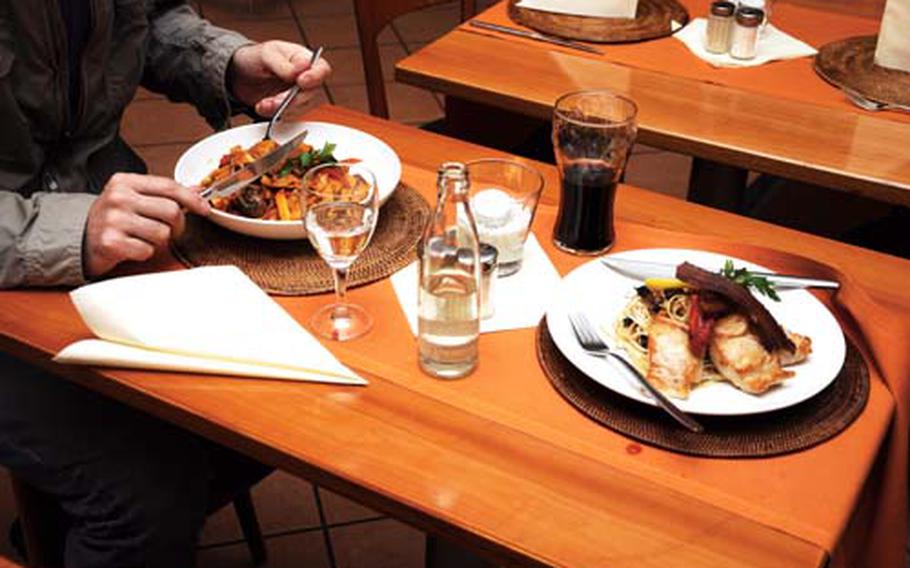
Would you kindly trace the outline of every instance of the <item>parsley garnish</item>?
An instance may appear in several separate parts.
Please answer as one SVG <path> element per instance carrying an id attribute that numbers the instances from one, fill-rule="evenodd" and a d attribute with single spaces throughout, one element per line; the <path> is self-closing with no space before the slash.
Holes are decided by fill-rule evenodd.
<path id="1" fill-rule="evenodd" d="M 727 259 L 721 272 L 721 275 L 747 288 L 754 288 L 757 292 L 766 296 L 775 301 L 781 301 L 776 291 L 773 283 L 769 281 L 766 277 L 755 275 L 745 268 L 734 268 L 732 260 Z"/>

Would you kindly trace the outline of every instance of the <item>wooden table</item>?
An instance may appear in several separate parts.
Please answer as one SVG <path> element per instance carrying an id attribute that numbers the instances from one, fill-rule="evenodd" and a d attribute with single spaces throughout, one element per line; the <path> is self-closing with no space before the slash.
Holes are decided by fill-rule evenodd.
<path id="1" fill-rule="evenodd" d="M 71 341 L 89 336 L 63 289 L 0 291 L 0 348 L 81 384 L 198 433 L 420 527 L 455 539 L 509 565 L 578 567 L 609 566 L 762 567 L 815 567 L 824 565 L 828 552 L 818 545 L 738 513 L 735 501 L 710 502 L 645 479 L 623 450 L 628 441 L 578 416 L 543 382 L 535 388 L 566 417 L 590 429 L 584 438 L 566 439 L 562 433 L 530 420 L 507 398 L 483 398 L 476 381 L 435 381 L 421 374 L 415 366 L 399 371 L 385 358 L 403 333 L 404 321 L 397 309 L 390 306 L 366 340 L 345 346 L 329 345 L 339 357 L 372 381 L 367 388 L 344 389 L 332 386 L 121 370 L 64 367 L 54 364 L 49 357 Z M 625 186 L 617 203 L 619 220 L 713 235 L 735 235 L 738 240 L 806 254 L 847 271 L 871 291 L 880 291 L 910 309 L 910 290 L 891 285 L 909 272 L 909 262 L 756 222 Z M 345 124 L 383 137 L 403 160 L 403 181 L 432 196 L 435 167 L 445 160 L 489 156 L 491 151 L 334 107 L 320 107 L 307 118 Z M 879 442 L 887 431 L 893 408 L 893 400 L 881 384 L 873 384 L 872 396 L 860 422 Z M 352 297 L 374 311 L 391 299 L 388 281 L 353 290 Z M 276 299 L 300 322 L 327 299 L 323 297 Z M 496 354 L 496 344 L 508 335 L 496 333 L 481 340 L 482 356 L 533 357 L 530 342 L 527 353 Z M 549 183 L 544 203 L 554 203 L 555 170 L 539 164 Z M 583 448 L 616 447 L 616 460 L 595 458 Z M 547 248 L 558 267 L 578 260 Z M 145 269 L 173 267 L 176 261 L 165 257 Z M 840 436 L 844 443 L 859 443 L 850 436 Z"/>
<path id="2" fill-rule="evenodd" d="M 604 87 L 630 96 L 639 106 L 639 140 L 643 143 L 717 162 L 855 193 L 892 203 L 910 205 L 910 154 L 899 149 L 910 147 L 910 124 L 893 114 L 860 112 L 846 104 L 830 106 L 783 96 L 787 86 L 782 84 L 780 95 L 730 86 L 714 79 L 715 73 L 693 56 L 671 68 L 655 72 L 653 63 L 662 50 L 683 50 L 679 41 L 668 37 L 653 43 L 643 61 L 624 55 L 643 46 L 605 45 L 605 59 L 500 35 L 493 38 L 462 26 L 397 63 L 396 79 L 460 99 L 549 120 L 554 102 L 563 92 Z M 843 19 L 845 9 L 867 16 L 880 14 L 880 1 L 857 3 L 833 2 L 834 17 Z M 707 0 L 685 0 L 694 18 L 707 13 Z M 803 74 L 814 75 L 809 60 L 771 64 L 800 68 Z M 699 80 L 681 71 L 704 67 Z M 874 33 L 875 21 L 866 20 L 861 33 Z M 807 4 L 820 10 L 825 3 L 812 1 Z M 497 121 L 494 113 L 485 122 Z M 477 19 L 490 19 L 482 14 Z"/>

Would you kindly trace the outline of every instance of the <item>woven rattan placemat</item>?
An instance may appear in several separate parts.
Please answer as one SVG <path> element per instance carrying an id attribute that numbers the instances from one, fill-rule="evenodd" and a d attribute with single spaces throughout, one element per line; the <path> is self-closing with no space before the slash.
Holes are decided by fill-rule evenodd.
<path id="1" fill-rule="evenodd" d="M 186 231 L 174 244 L 174 254 L 180 261 L 189 266 L 222 265 L 236 265 L 267 292 L 285 295 L 305 295 L 333 291 L 333 278 L 329 267 L 316 253 L 307 240 L 286 241 L 266 240 L 237 234 L 198 217 L 188 217 Z M 417 243 L 430 215 L 430 207 L 426 200 L 414 189 L 401 184 L 380 210 L 378 225 L 368 247 L 351 267 L 348 278 L 349 287 L 363 285 L 389 276 L 414 260 Z"/>
<path id="2" fill-rule="evenodd" d="M 877 102 L 910 106 L 910 73 L 881 67 L 874 63 L 874 57 L 878 36 L 864 36 L 845 39 L 827 44 L 820 48 L 814 63 L 815 70 L 823 78 L 837 87 L 854 91 L 867 98 Z"/>
<path id="3" fill-rule="evenodd" d="M 790 408 L 758 415 L 729 417 L 698 416 L 698 420 L 705 428 L 705 433 L 693 433 L 679 426 L 660 409 L 629 399 L 611 391 L 590 379 L 571 364 L 556 347 L 543 320 L 538 327 L 536 338 L 538 358 L 551 384 L 575 408 L 590 418 L 620 433 L 645 443 L 680 453 L 705 457 L 731 458 L 766 457 L 799 451 L 816 445 L 836 435 L 847 427 L 863 411 L 869 395 L 869 376 L 864 361 L 855 347 L 849 342 L 844 366 L 835 381 L 817 396 Z"/>
<path id="4" fill-rule="evenodd" d="M 688 10 L 675 0 L 639 0 L 635 18 L 600 18 L 559 14 L 517 7 L 518 0 L 510 0 L 508 12 L 511 20 L 544 33 L 572 39 L 602 43 L 613 43 L 632 42 L 660 38 L 671 34 L 688 22 L 689 18 Z M 674 21 L 679 27 L 673 26 Z"/>

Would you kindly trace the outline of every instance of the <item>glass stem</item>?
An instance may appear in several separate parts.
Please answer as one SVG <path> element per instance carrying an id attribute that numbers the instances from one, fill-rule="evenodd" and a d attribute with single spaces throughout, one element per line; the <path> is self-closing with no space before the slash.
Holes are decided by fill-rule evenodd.
<path id="1" fill-rule="evenodd" d="M 347 268 L 333 270 L 335 291 L 338 302 L 333 312 L 333 319 L 338 318 L 345 318 L 349 314 L 345 303 L 347 288 Z"/>

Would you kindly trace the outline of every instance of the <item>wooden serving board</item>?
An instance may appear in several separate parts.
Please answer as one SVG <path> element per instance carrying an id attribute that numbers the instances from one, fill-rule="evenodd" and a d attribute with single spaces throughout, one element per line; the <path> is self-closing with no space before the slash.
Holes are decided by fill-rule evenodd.
<path id="1" fill-rule="evenodd" d="M 687 23 L 689 19 L 688 10 L 675 0 L 639 0 L 636 18 L 602 18 L 559 14 L 524 8 L 517 6 L 519 0 L 509 0 L 509 16 L 515 22 L 544 33 L 570 39 L 602 43 L 617 43 L 641 41 L 663 37 L 670 35 Z"/>

